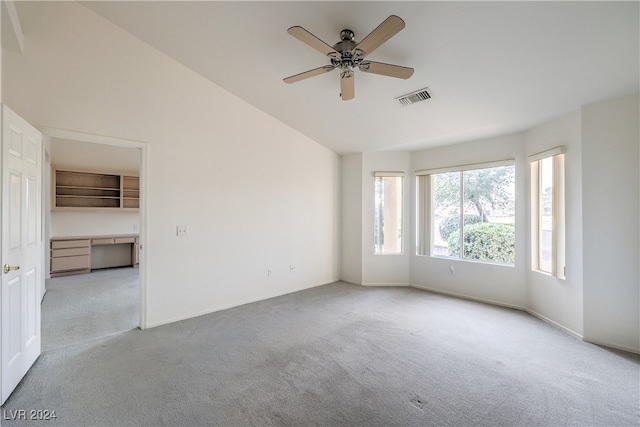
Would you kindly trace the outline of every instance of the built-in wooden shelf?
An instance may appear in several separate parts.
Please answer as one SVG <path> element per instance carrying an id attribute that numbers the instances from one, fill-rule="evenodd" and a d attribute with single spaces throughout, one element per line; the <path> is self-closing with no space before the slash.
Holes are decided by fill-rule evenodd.
<path id="1" fill-rule="evenodd" d="M 123 191 L 122 194 L 123 208 L 139 208 L 139 177 L 135 176 L 122 176 L 122 187 Z"/>
<path id="2" fill-rule="evenodd" d="M 139 177 L 127 175 L 53 169 L 53 185 L 52 210 L 97 209 L 118 209 L 135 210 L 139 208 Z"/>

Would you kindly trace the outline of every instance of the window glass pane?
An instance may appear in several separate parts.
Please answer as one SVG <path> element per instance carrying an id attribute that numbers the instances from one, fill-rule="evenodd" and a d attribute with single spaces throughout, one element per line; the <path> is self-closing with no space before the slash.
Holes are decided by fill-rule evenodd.
<path id="1" fill-rule="evenodd" d="M 432 208 L 431 223 L 432 255 L 456 257 L 464 259 L 514 264 L 515 260 L 515 166 L 509 165 L 430 175 L 432 179 Z"/>
<path id="2" fill-rule="evenodd" d="M 515 205 L 514 166 L 497 167 L 473 170 L 463 172 L 464 192 L 464 199 L 463 258 L 468 259 L 509 263 L 514 263 L 515 229 Z"/>
<path id="3" fill-rule="evenodd" d="M 431 231 L 430 227 L 431 215 L 431 175 L 416 176 L 416 255 L 431 255 Z"/>
<path id="4" fill-rule="evenodd" d="M 432 230 L 433 248 L 430 254 L 438 256 L 459 256 L 459 250 L 460 246 L 459 239 L 460 219 L 460 198 L 461 194 L 460 189 L 461 172 L 452 172 L 433 175 L 433 213 Z"/>
<path id="5" fill-rule="evenodd" d="M 539 195 L 539 234 L 539 270 L 552 273 L 552 262 L 553 252 L 552 248 L 553 242 L 553 214 L 554 210 L 553 201 L 553 158 L 549 157 L 539 161 L 540 166 L 539 173 L 540 180 Z"/>
<path id="6" fill-rule="evenodd" d="M 390 177 L 379 177 L 375 177 L 375 200 L 374 237 L 375 253 L 402 253 L 402 220 L 403 178 L 398 176 Z"/>

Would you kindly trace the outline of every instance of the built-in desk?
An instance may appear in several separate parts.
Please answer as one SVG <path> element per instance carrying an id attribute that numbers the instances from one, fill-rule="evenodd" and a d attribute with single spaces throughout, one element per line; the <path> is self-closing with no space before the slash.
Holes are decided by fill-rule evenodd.
<path id="1" fill-rule="evenodd" d="M 52 277 L 63 275 L 86 273 L 90 272 L 92 268 L 92 253 L 95 255 L 103 247 L 115 245 L 125 245 L 126 249 L 130 250 L 129 254 L 123 259 L 116 261 L 116 265 L 105 265 L 109 267 L 122 266 L 138 266 L 139 260 L 139 235 L 100 235 L 98 236 L 75 236 L 53 237 L 50 240 L 51 256 L 50 271 Z"/>

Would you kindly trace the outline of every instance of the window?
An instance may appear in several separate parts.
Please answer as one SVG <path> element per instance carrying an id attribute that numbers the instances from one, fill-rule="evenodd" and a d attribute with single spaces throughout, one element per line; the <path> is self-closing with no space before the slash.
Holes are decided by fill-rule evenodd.
<path id="1" fill-rule="evenodd" d="M 454 257 L 469 260 L 513 264 L 515 259 L 515 195 L 514 180 L 515 170 L 513 160 L 486 164 L 417 172 L 417 222 L 417 254 L 424 255 Z"/>
<path id="2" fill-rule="evenodd" d="M 375 172 L 375 179 L 374 239 L 375 251 L 376 254 L 397 254 L 402 253 L 403 202 L 403 179 L 404 173 L 400 172 Z"/>
<path id="3" fill-rule="evenodd" d="M 532 257 L 531 264 L 533 270 L 550 274 L 557 277 L 563 278 L 565 274 L 564 195 L 564 151 L 563 146 L 555 149 L 529 157 L 531 168 L 531 232 L 531 251 Z"/>

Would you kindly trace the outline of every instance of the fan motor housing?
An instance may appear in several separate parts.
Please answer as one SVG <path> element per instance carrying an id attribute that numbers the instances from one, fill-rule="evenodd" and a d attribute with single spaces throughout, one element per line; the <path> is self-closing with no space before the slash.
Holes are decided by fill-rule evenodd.
<path id="1" fill-rule="evenodd" d="M 340 34 L 341 41 L 332 46 L 334 50 L 339 52 L 344 55 L 346 52 L 350 52 L 356 47 L 358 43 L 354 41 L 354 32 L 348 29 L 343 29 Z"/>
<path id="2" fill-rule="evenodd" d="M 333 46 L 333 49 L 343 54 L 346 52 L 351 52 L 354 47 L 358 46 L 356 42 L 352 40 L 344 40 L 337 43 Z"/>

